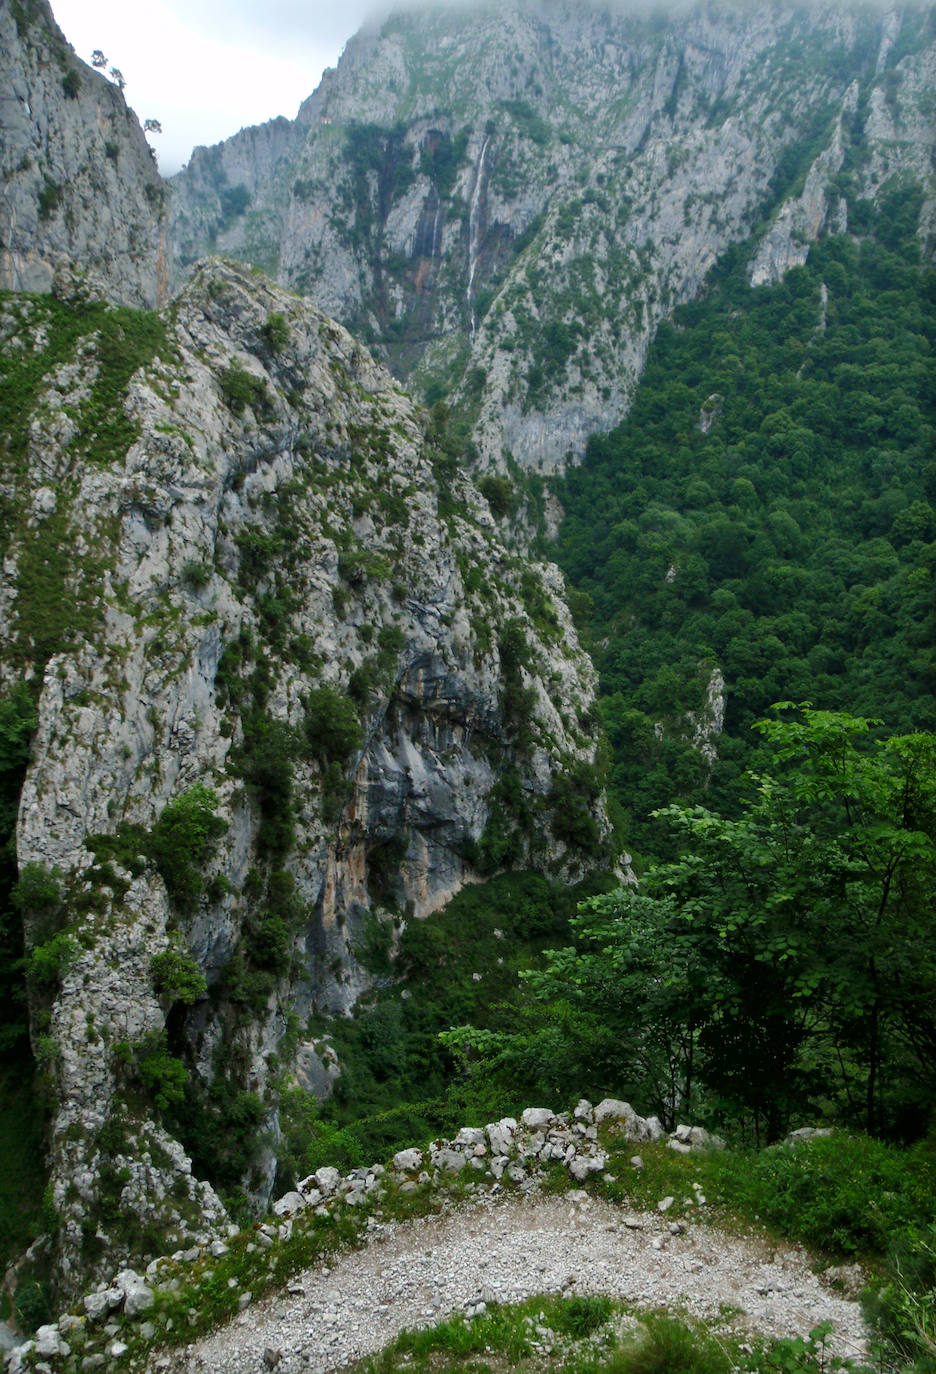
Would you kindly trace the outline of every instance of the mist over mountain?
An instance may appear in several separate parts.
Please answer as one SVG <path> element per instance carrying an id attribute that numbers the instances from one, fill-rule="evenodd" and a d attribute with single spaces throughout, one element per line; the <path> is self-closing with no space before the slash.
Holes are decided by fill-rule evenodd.
<path id="1" fill-rule="evenodd" d="M 178 269 L 209 249 L 241 256 L 311 297 L 360 335 L 394 370 L 428 395 L 454 395 L 468 408 L 484 466 L 552 471 L 580 458 L 589 432 L 608 428 L 625 414 L 658 322 L 701 289 L 707 272 L 730 243 L 751 241 L 753 281 L 778 281 L 821 233 L 847 224 L 849 202 L 872 198 L 892 176 L 912 176 L 927 188 L 920 224 L 925 243 L 932 243 L 932 39 L 925 10 L 736 7 L 627 10 L 557 4 L 410 10 L 365 27 L 293 122 L 279 121 L 198 153 L 174 184 L 173 233 Z"/>

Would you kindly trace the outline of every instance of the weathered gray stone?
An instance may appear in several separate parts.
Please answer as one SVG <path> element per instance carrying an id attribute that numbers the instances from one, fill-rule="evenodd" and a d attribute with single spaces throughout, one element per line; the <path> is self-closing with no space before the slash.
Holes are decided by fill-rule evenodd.
<path id="1" fill-rule="evenodd" d="M 34 1350 L 36 1355 L 44 1359 L 63 1357 L 67 1357 L 71 1352 L 70 1346 L 62 1337 L 57 1324 L 42 1325 L 37 1329 L 34 1340 Z"/>
<path id="2" fill-rule="evenodd" d="M 484 1146 L 485 1140 L 485 1133 L 483 1128 L 463 1127 L 457 1133 L 454 1142 L 456 1146 L 469 1147 Z"/>
<path id="3" fill-rule="evenodd" d="M 119 1307 L 123 1299 L 123 1293 L 121 1289 L 115 1287 L 104 1291 L 87 1294 L 82 1301 L 89 1320 L 94 1321 L 99 1320 L 107 1313 Z"/>
<path id="4" fill-rule="evenodd" d="M 454 1149 L 442 1148 L 433 1154 L 433 1164 L 439 1169 L 446 1172 L 458 1173 L 466 1166 L 466 1158 L 464 1154 Z"/>
<path id="5" fill-rule="evenodd" d="M 338 1170 L 327 1165 L 317 1170 L 313 1176 L 318 1188 L 326 1198 L 336 1191 L 341 1181 L 341 1176 Z"/>
<path id="6" fill-rule="evenodd" d="M 636 1114 L 630 1104 L 618 1099 L 605 1098 L 595 1107 L 593 1115 L 595 1124 L 599 1124 L 610 1121 L 629 1123 L 637 1118 Z"/>
<path id="7" fill-rule="evenodd" d="M 573 757 L 587 765 L 596 745 L 579 721 L 596 682 L 562 605 L 559 574 L 527 561 L 522 575 L 540 577 L 563 629 L 559 643 L 541 641 L 520 594 L 520 577 L 487 528 L 442 520 L 421 414 L 353 340 L 310 306 L 231 266 L 209 265 L 192 281 L 165 321 L 174 357 L 132 380 L 125 405 L 139 438 L 107 464 L 80 465 L 68 513 L 55 477 L 67 466 L 81 397 L 95 374 L 93 349 L 47 381 L 34 418 L 23 508 L 33 510 L 37 493 L 54 490 L 75 548 L 96 548 L 110 569 L 99 631 L 59 658 L 42 687 L 34 754 L 24 785 L 17 838 L 18 857 L 87 880 L 86 835 L 113 831 L 117 816 L 149 827 L 172 799 L 198 783 L 213 788 L 226 837 L 208 867 L 222 893 L 192 910 L 183 935 L 160 873 L 145 859 L 120 896 L 101 896 L 111 916 L 85 941 L 51 1011 L 58 1102 L 51 1187 L 61 1218 L 61 1291 L 78 1294 L 92 1276 L 80 1226 L 96 1193 L 96 1140 L 117 1087 L 114 1061 L 87 1032 L 132 1043 L 163 1032 L 167 1008 L 153 985 L 152 960 L 172 947 L 190 952 L 214 984 L 216 996 L 199 1010 L 198 1071 L 209 1083 L 223 1057 L 223 973 L 242 934 L 244 908 L 225 895 L 220 879 L 240 890 L 257 858 L 257 808 L 226 769 L 243 726 L 216 682 L 223 653 L 244 630 L 277 668 L 266 710 L 282 729 L 301 730 L 309 692 L 346 691 L 351 675 L 370 661 L 375 630 L 399 641 L 397 667 L 368 708 L 365 741 L 345 776 L 347 844 L 323 815 L 321 765 L 307 754 L 294 760 L 298 847 L 303 857 L 291 873 L 309 921 L 296 942 L 294 970 L 250 1025 L 245 1079 L 258 1094 L 275 1094 L 271 1065 L 282 1035 L 281 1007 L 346 1011 L 371 980 L 354 953 L 372 899 L 366 882 L 369 857 L 400 835 L 407 846 L 396 871 L 395 902 L 425 917 L 475 875 L 465 856 L 483 833 L 512 725 L 503 716 L 502 665 L 490 624 L 475 623 L 460 569 L 500 558 L 496 617 L 522 626 L 538 665 L 528 679 L 536 729 L 554 745 L 511 760 L 529 794 L 544 801 L 527 860 L 579 872 L 581 857 L 551 834 L 548 804 L 555 772 Z M 127 1174 L 120 1209 L 152 1228 L 183 1237 L 195 1212 L 201 1249 L 227 1238 L 229 1219 L 211 1186 L 194 1178 L 184 1151 L 155 1120 L 143 1118 L 130 1127 L 154 1145 L 114 1161 Z M 317 665 L 304 670 L 265 647 L 256 589 L 238 573 L 245 539 L 275 540 L 286 500 L 290 518 L 302 532 L 290 634 L 315 645 L 330 670 L 324 685 Z M 267 1207 L 277 1168 L 273 1109 L 257 1128 L 256 1201 Z M 268 402 L 239 411 L 225 402 L 224 381 L 230 369 L 253 378 Z M 352 563 L 333 536 L 337 510 L 370 509 L 357 523 Z M 392 435 L 392 445 L 348 463 L 353 434 Z M 376 491 L 405 492 L 406 528 L 382 514 Z M 285 319 L 289 343 L 275 355 L 262 342 L 269 317 Z M 16 606 L 0 597 L 0 643 L 13 643 Z M 131 1259 L 112 1227 L 100 1235 L 111 1265 Z M 165 636 L 138 629 L 154 604 L 168 617 Z M 466 478 L 458 477 L 459 499 L 468 513 L 484 504 Z M 33 343 L 42 321 L 26 308 L 17 333 Z M 338 1175 L 320 1169 L 313 1183 L 323 1198 L 335 1193 Z M 473 1127 L 456 1148 L 481 1150 L 484 1133 Z M 21 545 L 13 532 L 8 555 L 14 561 Z"/>
<path id="8" fill-rule="evenodd" d="M 104 298 L 131 305 L 161 306 L 168 298 L 168 195 L 139 124 L 116 85 L 75 57 L 58 28 L 46 0 L 34 0 L 26 7 L 0 6 L 0 83 L 5 94 L 0 104 L 0 182 L 3 186 L 3 209 L 0 213 L 0 290 L 55 292 L 61 297 Z"/>
<path id="9" fill-rule="evenodd" d="M 595 1156 L 579 1155 L 574 1158 L 569 1165 L 569 1171 L 573 1178 L 579 1181 L 583 1181 L 592 1174 L 602 1172 L 607 1162 L 607 1156 L 602 1153 Z"/>
<path id="10" fill-rule="evenodd" d="M 309 1203 L 309 1199 L 300 1192 L 295 1190 L 285 1193 L 274 1205 L 272 1209 L 274 1214 L 280 1217 L 285 1217 L 303 1209 Z"/>
<path id="11" fill-rule="evenodd" d="M 464 349 L 466 376 L 484 377 L 477 436 L 485 463 L 502 466 L 505 452 L 525 468 L 547 473 L 581 458 L 590 433 L 611 429 L 627 411 L 656 329 L 677 303 L 695 297 L 711 265 L 730 244 L 745 240 L 758 221 L 778 162 L 810 123 L 837 112 L 840 121 L 794 196 L 777 206 L 751 264 L 755 281 L 772 281 L 805 257 L 818 234 L 842 227 L 844 204 L 835 181 L 843 156 L 842 122 L 850 132 L 857 114 L 867 156 L 856 178 L 859 194 L 870 197 L 895 174 L 926 186 L 920 239 L 933 242 L 932 41 L 901 57 L 892 87 L 877 82 L 856 109 L 844 54 L 874 49 L 903 18 L 895 11 L 744 8 L 675 11 L 653 42 L 627 7 L 579 6 L 572 12 L 508 6 L 484 14 L 466 5 L 457 27 L 445 7 L 423 13 L 419 23 L 353 40 L 293 121 L 277 120 L 195 153 L 174 183 L 173 236 L 178 261 L 191 262 L 209 250 L 277 264 L 282 281 L 306 290 L 336 318 L 365 318 L 389 290 L 394 316 L 420 340 L 402 366 L 440 364 Z M 401 132 L 396 154 L 410 175 L 370 204 L 386 255 L 356 253 L 335 204 L 357 205 L 353 165 L 333 158 L 335 127 L 361 118 Z M 522 316 L 542 331 L 560 322 L 585 261 L 598 317 L 590 323 L 588 341 L 530 395 L 526 374 L 540 356 L 516 324 Z M 449 201 L 443 198 L 420 157 L 428 127 L 437 127 L 441 109 L 457 110 L 468 138 Z M 554 136 L 537 141 L 519 137 L 505 113 L 504 52 L 539 76 L 532 107 Z M 814 54 L 817 78 L 805 80 L 783 58 L 792 42 Z M 241 184 L 250 197 L 250 213 L 224 221 L 224 190 Z M 505 260 L 500 246 L 536 224 L 535 241 Z M 478 292 L 492 283 L 495 273 L 500 309 L 474 312 Z M 387 285 L 386 262 L 407 262 L 409 272 Z M 710 116 L 718 99 L 731 103 L 730 116 Z M 639 271 L 620 272 L 616 264 L 640 259 Z M 550 265 L 532 286 L 529 275 L 544 261 Z M 635 208 L 621 217 L 608 210 L 625 203 Z M 466 205 L 467 225 L 448 211 Z M 504 158 L 514 171 L 505 183 Z"/>
<path id="12" fill-rule="evenodd" d="M 411 1148 L 397 1152 L 393 1157 L 393 1167 L 402 1172 L 411 1172 L 421 1167 L 423 1160 L 423 1154 L 419 1149 Z"/>
<path id="13" fill-rule="evenodd" d="M 513 1148 L 517 1124 L 515 1118 L 504 1118 L 495 1123 L 488 1124 L 485 1129 L 493 1155 L 507 1156 Z"/>
<path id="14" fill-rule="evenodd" d="M 555 1119 L 553 1112 L 548 1109 L 531 1107 L 524 1110 L 521 1117 L 522 1125 L 528 1130 L 543 1133 L 547 1131 Z"/>

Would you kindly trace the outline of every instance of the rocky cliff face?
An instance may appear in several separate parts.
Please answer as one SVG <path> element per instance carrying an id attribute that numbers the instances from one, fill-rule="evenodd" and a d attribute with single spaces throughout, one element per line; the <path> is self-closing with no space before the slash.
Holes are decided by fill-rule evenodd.
<path id="1" fill-rule="evenodd" d="M 167 192 L 142 131 L 118 88 L 76 57 L 56 25 L 46 0 L 1 0 L 0 11 L 0 177 L 0 290 L 50 291 L 56 268 L 63 263 L 95 272 L 106 282 L 111 298 L 124 304 L 151 307 L 163 304 L 168 297 Z"/>
<path id="2" fill-rule="evenodd" d="M 258 263 L 335 315 L 379 350 L 398 375 L 457 392 L 473 414 L 483 459 L 499 467 L 508 455 L 526 467 L 548 472 L 581 455 L 589 433 L 612 426 L 625 413 L 656 325 L 679 302 L 696 294 L 717 257 L 730 244 L 764 235 L 751 270 L 755 281 L 777 280 L 826 228 L 840 228 L 852 205 L 898 175 L 921 180 L 928 189 L 920 229 L 931 249 L 933 238 L 933 127 L 929 103 L 935 50 L 926 11 L 708 7 L 665 20 L 555 2 L 533 5 L 522 2 L 494 7 L 450 8 L 398 15 L 358 35 L 292 124 L 282 120 L 197 153 L 174 183 L 173 236 L 179 270 L 211 247 Z"/>
<path id="3" fill-rule="evenodd" d="M 275 1172 L 276 1086 L 293 1063 L 315 1061 L 303 1033 L 309 1010 L 347 1010 L 368 980 L 355 949 L 368 928 L 423 917 L 464 884 L 508 860 L 575 875 L 603 826 L 597 785 L 582 791 L 582 764 L 592 771 L 592 668 L 577 646 L 555 570 L 516 560 L 500 545 L 487 503 L 460 473 L 453 444 L 342 329 L 310 306 L 237 267 L 203 266 L 163 316 L 112 309 L 60 278 L 56 297 L 5 296 L 0 323 L 4 371 L 20 389 L 21 425 L 7 437 L 2 498 L 9 514 L 2 629 L 4 685 L 40 674 L 39 722 L 20 806 L 17 847 L 31 976 L 34 1045 L 55 1099 L 51 1192 L 59 1219 L 57 1271 L 66 1291 L 118 1257 L 212 1235 L 227 1219 L 211 1188 L 193 1180 L 185 1152 L 160 1121 L 173 1112 L 201 1170 L 266 1199 Z M 235 1120 L 256 1126 L 247 1155 L 232 1160 L 226 1153 Z M 587 818 L 586 834 L 570 830 L 570 807 Z"/>

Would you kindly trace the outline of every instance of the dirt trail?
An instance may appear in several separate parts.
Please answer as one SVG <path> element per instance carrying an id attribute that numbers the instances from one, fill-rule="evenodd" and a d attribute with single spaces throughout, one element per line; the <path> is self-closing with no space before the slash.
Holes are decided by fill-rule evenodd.
<path id="1" fill-rule="evenodd" d="M 366 1248 L 343 1255 L 331 1268 L 313 1268 L 295 1277 L 287 1292 L 250 1307 L 228 1326 L 182 1350 L 153 1359 L 150 1371 L 198 1371 L 202 1374 L 261 1374 L 265 1352 L 278 1352 L 277 1374 L 322 1374 L 381 1349 L 405 1327 L 430 1326 L 457 1311 L 471 1311 L 479 1302 L 512 1302 L 544 1292 L 603 1293 L 648 1306 L 676 1306 L 699 1318 L 735 1309 L 734 1327 L 774 1336 L 804 1334 L 825 1319 L 833 1322 L 835 1350 L 842 1355 L 860 1355 L 864 1333 L 858 1304 L 829 1291 L 811 1271 L 808 1253 L 794 1246 L 772 1246 L 760 1238 L 729 1236 L 696 1221 L 674 1235 L 667 1215 L 637 1212 L 579 1196 L 494 1200 L 487 1195 L 448 1214 L 376 1229 Z"/>

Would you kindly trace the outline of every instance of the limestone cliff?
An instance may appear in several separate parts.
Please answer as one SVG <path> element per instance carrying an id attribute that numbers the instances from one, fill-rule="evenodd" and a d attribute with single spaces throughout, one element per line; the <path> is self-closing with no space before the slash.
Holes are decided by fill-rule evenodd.
<path id="1" fill-rule="evenodd" d="M 35 292 L 50 291 L 56 268 L 64 262 L 99 274 L 113 299 L 129 306 L 163 305 L 168 296 L 167 192 L 139 123 L 116 86 L 77 58 L 59 30 L 46 0 L 0 0 L 0 280 L 0 288 Z"/>
<path id="2" fill-rule="evenodd" d="M 2 500 L 9 515 L 2 604 L 3 684 L 40 677 L 37 730 L 20 806 L 17 845 L 31 982 L 33 1043 L 55 1099 L 51 1195 L 59 1218 L 57 1271 L 65 1291 L 121 1257 L 212 1235 L 227 1218 L 161 1120 L 179 1120 L 188 1147 L 217 1146 L 209 1174 L 264 1201 L 276 1168 L 276 1086 L 285 1068 L 311 1051 L 302 1038 L 310 1009 L 346 1010 L 368 979 L 355 954 L 367 922 L 419 919 L 466 883 L 510 860 L 574 875 L 604 826 L 596 784 L 583 789 L 581 765 L 595 762 L 590 718 L 595 676 L 565 613 L 557 571 L 513 558 L 499 543 L 487 504 L 463 475 L 439 414 L 428 420 L 346 332 L 319 312 L 240 267 L 207 263 L 162 316 L 111 308 L 59 280 L 56 297 L 4 296 L 0 318 L 0 355 L 21 400 L 20 424 L 6 437 Z M 246 1157 L 230 1157 L 232 1136 L 250 1144 Z M 569 825 L 572 810 L 588 821 L 579 834 Z"/>
<path id="3" fill-rule="evenodd" d="M 174 184 L 173 239 L 179 270 L 212 246 L 256 263 L 313 299 L 377 349 L 399 376 L 458 394 L 473 416 L 484 462 L 501 467 L 507 454 L 525 467 L 548 472 L 581 455 L 589 433 L 611 427 L 626 411 L 656 326 L 677 303 L 696 294 L 718 256 L 731 244 L 764 238 L 751 270 L 756 281 L 769 281 L 803 259 L 816 235 L 842 226 L 852 208 L 897 176 L 913 177 L 927 187 L 920 234 L 932 250 L 934 195 L 930 98 L 935 50 L 926 9 L 888 12 L 856 7 L 694 6 L 667 18 L 554 0 L 406 11 L 362 31 L 292 122 L 281 120 L 196 153 Z"/>

